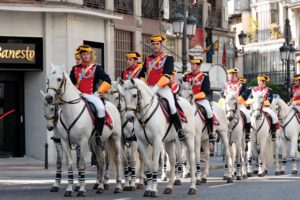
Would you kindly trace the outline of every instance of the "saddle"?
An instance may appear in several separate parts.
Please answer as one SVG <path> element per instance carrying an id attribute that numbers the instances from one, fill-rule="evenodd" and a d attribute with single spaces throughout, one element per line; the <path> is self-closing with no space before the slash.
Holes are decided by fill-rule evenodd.
<path id="1" fill-rule="evenodd" d="M 93 103 L 89 102 L 83 97 L 82 97 L 87 107 L 87 109 L 94 125 L 95 125 L 97 116 L 97 112 L 96 108 Z M 112 121 L 112 119 L 110 115 L 105 108 L 105 124 L 111 129 L 113 128 Z M 101 100 L 105 106 L 105 100 L 104 102 L 101 98 Z"/>
<path id="2" fill-rule="evenodd" d="M 171 114 L 169 104 L 167 100 L 168 99 L 166 99 L 161 96 L 158 97 L 160 108 L 161 106 L 164 115 L 168 123 L 170 123 L 170 116 Z M 183 110 L 179 104 L 176 98 L 175 99 L 175 105 L 181 121 L 184 123 L 187 123 L 187 119 Z"/>
<path id="3" fill-rule="evenodd" d="M 267 112 L 264 112 L 265 115 L 268 122 L 270 126 L 271 128 L 271 125 L 273 124 L 272 121 L 273 123 L 272 118 Z M 280 125 L 278 122 L 276 125 L 276 130 L 280 129 Z"/>
<path id="4" fill-rule="evenodd" d="M 197 105 L 197 112 L 199 115 L 203 123 L 206 123 L 207 115 L 206 111 L 204 107 L 200 105 Z M 217 119 L 214 113 L 213 114 L 213 124 L 216 125 L 220 125 L 220 124 Z"/>

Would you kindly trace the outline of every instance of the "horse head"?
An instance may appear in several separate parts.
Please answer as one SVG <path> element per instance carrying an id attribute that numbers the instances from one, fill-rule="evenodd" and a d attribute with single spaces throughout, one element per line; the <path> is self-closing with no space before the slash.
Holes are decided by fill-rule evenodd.
<path id="1" fill-rule="evenodd" d="M 253 95 L 253 100 L 254 100 L 251 106 L 251 112 L 253 117 L 257 120 L 261 118 L 263 113 L 264 97 L 264 92 L 263 92 L 257 91 L 259 92 L 254 92 Z"/>
<path id="2" fill-rule="evenodd" d="M 64 94 L 66 87 L 66 83 L 68 75 L 61 69 L 57 67 L 52 67 L 52 69 L 49 76 L 47 78 L 47 93 L 45 96 L 45 100 L 46 100 L 48 104 L 53 104 L 56 99 L 63 94 Z"/>
<path id="3" fill-rule="evenodd" d="M 58 110 L 57 106 L 50 104 L 49 105 L 45 99 L 46 94 L 42 91 L 40 91 L 42 95 L 43 101 L 44 116 L 47 121 L 47 127 L 48 131 L 52 131 L 56 125 L 58 118 Z"/>
<path id="4" fill-rule="evenodd" d="M 119 80 L 112 82 L 112 86 L 110 90 L 106 93 L 106 98 L 113 104 L 117 107 L 120 112 L 123 111 L 123 110 L 125 106 L 124 96 L 124 92 L 122 87 L 119 83 Z"/>
<path id="5" fill-rule="evenodd" d="M 226 93 L 225 104 L 225 109 L 228 121 L 232 121 L 235 117 L 236 113 L 238 113 L 239 109 L 238 104 L 238 91 L 231 91 Z"/>
<path id="6" fill-rule="evenodd" d="M 182 82 L 181 85 L 179 94 L 181 94 L 179 95 L 186 99 L 191 103 L 193 102 L 194 98 L 193 92 L 192 91 L 192 87 L 191 83 L 187 82 Z"/>
<path id="7" fill-rule="evenodd" d="M 128 121 L 133 122 L 135 119 L 135 115 L 140 113 L 143 112 L 143 111 L 145 107 L 150 104 L 154 97 L 154 93 L 152 91 L 142 80 L 138 79 L 129 79 L 131 80 L 126 80 L 122 86 L 124 91 L 124 96 L 126 104 L 126 116 Z"/>

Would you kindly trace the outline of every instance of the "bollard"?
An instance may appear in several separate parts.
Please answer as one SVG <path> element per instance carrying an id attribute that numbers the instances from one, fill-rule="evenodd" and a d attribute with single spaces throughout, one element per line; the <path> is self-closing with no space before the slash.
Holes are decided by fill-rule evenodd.
<path id="1" fill-rule="evenodd" d="M 48 144 L 46 141 L 45 146 L 45 161 L 44 168 L 47 169 L 48 169 Z"/>

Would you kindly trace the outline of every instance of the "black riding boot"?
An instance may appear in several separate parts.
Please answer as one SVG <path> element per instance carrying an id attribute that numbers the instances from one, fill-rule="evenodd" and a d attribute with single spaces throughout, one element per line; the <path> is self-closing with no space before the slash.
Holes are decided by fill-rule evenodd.
<path id="1" fill-rule="evenodd" d="M 97 130 L 96 135 L 96 142 L 97 146 L 101 146 L 103 145 L 102 134 L 103 129 L 105 121 L 105 117 L 101 118 L 98 118 L 97 116 L 96 121 L 96 126 Z"/>
<path id="2" fill-rule="evenodd" d="M 271 127 L 272 142 L 273 141 L 275 141 L 276 137 L 276 124 L 272 124 Z"/>
<path id="3" fill-rule="evenodd" d="M 215 137 L 214 139 L 213 128 L 213 118 L 207 118 L 206 120 L 208 132 L 209 137 L 209 141 L 214 141 Z"/>
<path id="4" fill-rule="evenodd" d="M 245 123 L 245 142 L 249 142 L 250 140 L 250 135 L 251 123 Z"/>
<path id="5" fill-rule="evenodd" d="M 181 141 L 186 139 L 186 131 L 182 128 L 182 124 L 181 123 L 180 118 L 177 112 L 175 114 L 171 115 L 171 119 L 173 123 L 177 133 L 178 133 L 179 140 L 181 140 Z"/>

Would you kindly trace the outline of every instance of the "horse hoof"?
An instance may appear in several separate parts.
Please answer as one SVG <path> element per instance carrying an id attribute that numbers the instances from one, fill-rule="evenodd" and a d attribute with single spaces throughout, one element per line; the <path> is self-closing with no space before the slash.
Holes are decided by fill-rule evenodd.
<path id="1" fill-rule="evenodd" d="M 114 193 L 116 194 L 117 193 L 121 193 L 122 191 L 122 189 L 120 188 L 115 188 Z"/>
<path id="2" fill-rule="evenodd" d="M 164 194 L 172 194 L 172 188 L 167 188 L 164 190 Z"/>
<path id="3" fill-rule="evenodd" d="M 292 170 L 292 174 L 294 175 L 297 174 L 297 170 Z"/>
<path id="4" fill-rule="evenodd" d="M 206 183 L 207 182 L 207 178 L 201 178 L 201 182 L 204 183 Z"/>
<path id="5" fill-rule="evenodd" d="M 184 176 L 184 178 L 190 178 L 191 177 L 190 173 L 186 173 Z"/>
<path id="6" fill-rule="evenodd" d="M 247 175 L 247 177 L 251 177 L 252 175 L 253 174 L 248 172 Z"/>
<path id="7" fill-rule="evenodd" d="M 147 190 L 146 190 L 143 196 L 146 197 L 150 197 L 151 193 L 151 191 Z"/>
<path id="8" fill-rule="evenodd" d="M 264 177 L 264 173 L 260 173 L 259 175 L 258 173 L 258 177 Z"/>
<path id="9" fill-rule="evenodd" d="M 158 191 L 151 191 L 150 197 L 159 197 Z"/>
<path id="10" fill-rule="evenodd" d="M 86 196 L 86 192 L 84 191 L 78 191 L 77 196 L 80 197 L 85 197 Z"/>
<path id="11" fill-rule="evenodd" d="M 243 179 L 247 179 L 248 177 L 245 173 L 242 177 Z"/>
<path id="12" fill-rule="evenodd" d="M 167 179 L 168 178 L 164 177 L 163 176 L 162 181 L 167 181 Z"/>
<path id="13" fill-rule="evenodd" d="M 279 171 L 275 171 L 275 175 L 277 176 L 281 174 L 280 173 Z"/>
<path id="14" fill-rule="evenodd" d="M 53 186 L 50 191 L 51 192 L 58 192 L 59 191 L 59 187 L 55 186 Z"/>
<path id="15" fill-rule="evenodd" d="M 107 184 L 104 184 L 104 188 L 105 190 L 109 190 L 109 184 L 105 183 Z"/>
<path id="16" fill-rule="evenodd" d="M 190 188 L 188 192 L 188 195 L 195 195 L 196 193 L 196 189 L 194 188 Z"/>
<path id="17" fill-rule="evenodd" d="M 233 178 L 229 178 L 228 176 L 227 181 L 227 183 L 233 183 Z"/>
<path id="18" fill-rule="evenodd" d="M 97 183 L 96 182 L 93 186 L 93 190 L 96 190 L 98 188 L 99 184 Z"/>
<path id="19" fill-rule="evenodd" d="M 124 186 L 123 189 L 123 191 L 129 191 L 129 186 Z"/>
<path id="20" fill-rule="evenodd" d="M 202 180 L 197 179 L 196 181 L 196 185 L 201 185 L 202 181 Z"/>
<path id="21" fill-rule="evenodd" d="M 135 188 L 140 189 L 144 189 L 144 184 L 137 184 L 137 187 Z"/>
<path id="22" fill-rule="evenodd" d="M 227 180 L 228 178 L 228 176 L 223 176 L 223 180 Z"/>
<path id="23" fill-rule="evenodd" d="M 71 197 L 72 195 L 72 191 L 65 191 L 64 196 L 67 197 Z"/>
<path id="24" fill-rule="evenodd" d="M 258 170 L 254 170 L 253 173 L 254 174 L 258 174 Z"/>
<path id="25" fill-rule="evenodd" d="M 97 194 L 101 194 L 104 193 L 105 189 L 104 191 L 104 188 L 98 188 L 96 192 Z"/>
<path id="26" fill-rule="evenodd" d="M 134 186 L 129 186 L 129 190 L 127 191 L 135 191 L 136 189 L 136 187 Z"/>
<path id="27" fill-rule="evenodd" d="M 285 171 L 280 171 L 280 175 L 284 175 L 285 173 Z"/>
<path id="28" fill-rule="evenodd" d="M 77 184 L 74 190 L 76 192 L 78 192 L 80 188 L 79 184 L 78 186 Z"/>
<path id="29" fill-rule="evenodd" d="M 266 170 L 265 169 L 264 174 L 268 174 L 268 170 Z"/>
<path id="30" fill-rule="evenodd" d="M 181 180 L 177 180 L 179 179 L 175 180 L 174 185 L 181 185 Z"/>
<path id="31" fill-rule="evenodd" d="M 242 180 L 241 176 L 237 176 L 236 179 L 237 180 Z"/>

